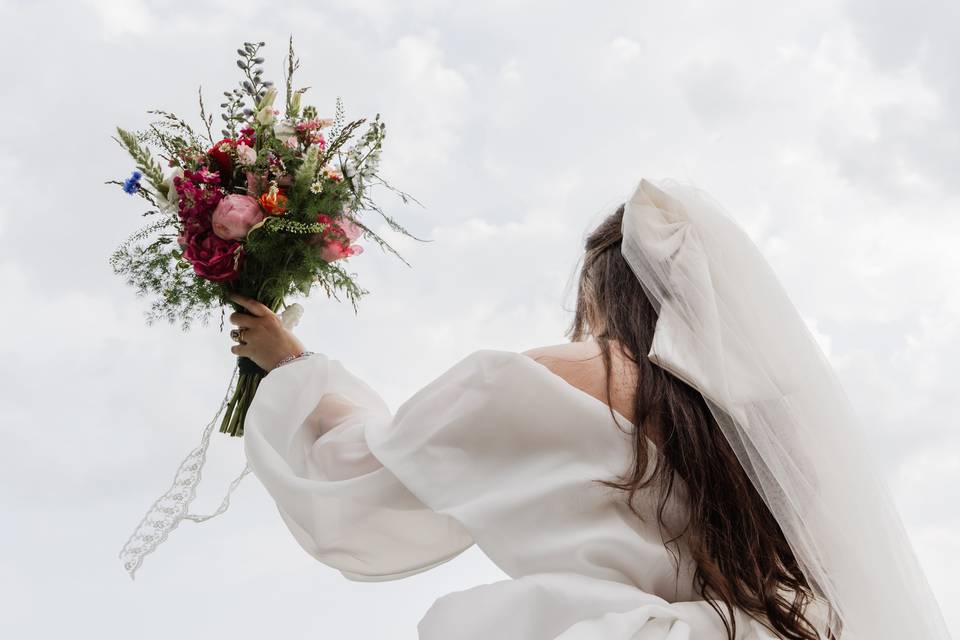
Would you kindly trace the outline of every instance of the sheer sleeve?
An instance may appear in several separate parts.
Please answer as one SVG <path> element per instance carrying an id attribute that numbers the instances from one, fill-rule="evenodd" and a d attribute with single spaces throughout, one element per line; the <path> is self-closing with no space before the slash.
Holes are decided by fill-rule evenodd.
<path id="1" fill-rule="evenodd" d="M 339 361 L 318 352 L 277 368 L 262 380 L 245 420 L 243 446 L 249 465 L 275 501 L 282 519 L 300 545 L 317 560 L 340 571 L 348 579 L 362 581 L 394 580 L 421 572 L 452 559 L 475 543 L 470 534 L 453 516 L 431 510 L 370 452 L 364 433 L 370 426 L 389 429 L 393 416 L 380 396 L 367 384 L 347 370 Z"/>

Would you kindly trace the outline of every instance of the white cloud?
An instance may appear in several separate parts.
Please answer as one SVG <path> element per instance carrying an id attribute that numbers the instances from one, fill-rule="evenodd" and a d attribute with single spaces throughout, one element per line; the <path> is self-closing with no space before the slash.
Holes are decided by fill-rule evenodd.
<path id="1" fill-rule="evenodd" d="M 101 22 L 105 35 L 111 37 L 127 35 L 138 36 L 147 33 L 153 25 L 161 20 L 161 16 L 153 13 L 145 2 L 138 0 L 84 0 L 84 4 L 90 5 Z"/>
<path id="2" fill-rule="evenodd" d="M 636 40 L 627 37 L 619 36 L 610 43 L 610 50 L 617 59 L 622 62 L 628 62 L 637 58 L 643 50 L 642 44 Z"/>
<path id="3" fill-rule="evenodd" d="M 0 355 L 8 365 L 0 374 L 0 467 L 7 476 L 5 547 L 18 549 L 0 583 L 14 635 L 55 635 L 95 624 L 104 637 L 168 637 L 185 629 L 235 637 L 298 637 L 306 627 L 336 636 L 414 638 L 416 621 L 437 595 L 503 576 L 477 549 L 414 580 L 373 586 L 346 582 L 304 555 L 275 515 L 274 505 L 252 477 L 244 482 L 228 514 L 201 526 L 183 525 L 130 585 L 114 557 L 121 543 L 210 416 L 232 365 L 228 338 L 212 326 L 184 334 L 171 327 L 142 325 L 143 302 L 111 274 L 106 256 L 138 221 L 139 207 L 102 181 L 129 172 L 129 163 L 109 139 L 114 124 L 143 124 L 146 108 L 163 107 L 193 118 L 197 83 L 212 97 L 236 81 L 232 52 L 243 39 L 267 40 L 268 72 L 278 76 L 286 38 L 293 31 L 310 102 L 327 111 L 343 95 L 350 115 L 382 113 L 388 125 L 383 174 L 427 205 L 406 207 L 384 194 L 385 208 L 427 244 L 384 232 L 414 269 L 372 246 L 352 263 L 369 294 L 356 316 L 348 305 L 311 297 L 299 332 L 309 346 L 340 358 L 396 406 L 460 355 L 479 347 L 519 349 L 561 341 L 571 306 L 568 287 L 585 233 L 644 177 L 690 179 L 710 192 L 740 220 L 766 255 L 839 373 L 880 454 L 917 547 L 944 604 L 960 598 L 949 571 L 960 534 L 954 511 L 958 450 L 954 402 L 960 347 L 960 302 L 956 171 L 960 105 L 954 3 L 926 0 L 906 10 L 891 2 L 838 5 L 827 0 L 791 5 L 620 2 L 592 7 L 587 21 L 581 3 L 513 2 L 295 2 L 279 4 L 198 0 L 186 11 L 170 2 L 4 4 L 0 36 L 15 53 L 0 70 L 0 85 L 21 99 L 16 126 L 0 129 L 0 287 L 9 302 L 0 332 Z M 217 439 L 200 510 L 213 503 L 240 463 L 239 443 Z M 241 596 L 259 605 L 233 616 Z M 52 599 L 61 615 L 46 615 Z"/>
<path id="4" fill-rule="evenodd" d="M 510 58 L 503 66 L 500 74 L 502 79 L 508 82 L 519 82 L 522 78 L 522 77 L 517 59 Z"/>
<path id="5" fill-rule="evenodd" d="M 436 43 L 415 36 L 402 36 L 383 55 L 388 72 L 389 84 L 382 88 L 385 94 L 394 96 L 405 95 L 408 99 L 394 102 L 395 108 L 390 111 L 404 126 L 396 131 L 394 144 L 403 148 L 402 163 L 413 171 L 434 170 L 446 164 L 459 141 L 470 87 L 462 74 L 445 63 L 443 52 Z"/>
<path id="6" fill-rule="evenodd" d="M 875 125 L 875 133 L 868 139 L 853 137 L 846 141 L 845 161 L 853 177 L 864 177 L 892 195 L 915 194 L 938 190 L 942 193 L 955 195 L 959 192 L 955 177 L 960 169 L 960 139 L 955 135 L 960 122 L 960 85 L 954 63 L 960 53 L 956 34 L 960 24 L 960 8 L 949 0 L 925 0 L 907 5 L 887 0 L 880 2 L 849 0 L 846 5 L 851 27 L 866 61 L 878 72 L 869 74 L 887 82 L 890 98 L 877 103 L 869 116 Z"/>
<path id="7" fill-rule="evenodd" d="M 721 124 L 732 118 L 745 118 L 750 116 L 750 101 L 743 85 L 741 74 L 737 67 L 729 62 L 720 60 L 712 60 L 708 62 L 696 62 L 687 66 L 681 73 L 679 80 L 683 88 L 687 102 L 695 115 L 708 128 Z"/>

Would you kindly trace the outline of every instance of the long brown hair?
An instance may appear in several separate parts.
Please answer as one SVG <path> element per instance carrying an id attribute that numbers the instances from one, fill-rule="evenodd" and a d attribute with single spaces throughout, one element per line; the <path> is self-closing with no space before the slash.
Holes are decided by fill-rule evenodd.
<path id="1" fill-rule="evenodd" d="M 635 462 L 628 473 L 613 480 L 597 480 L 604 485 L 627 492 L 627 503 L 634 514 L 644 519 L 634 504 L 635 493 L 653 483 L 660 483 L 658 522 L 662 533 L 664 529 L 663 510 L 674 485 L 674 471 L 684 483 L 690 517 L 684 529 L 663 541 L 666 546 L 685 536 L 695 564 L 694 585 L 722 619 L 730 640 L 737 636 L 733 607 L 738 607 L 776 633 L 791 640 L 816 640 L 820 636 L 803 611 L 814 596 L 779 526 L 741 466 L 699 391 L 647 360 L 658 315 L 620 251 L 623 204 L 587 237 L 579 276 L 575 316 L 566 334 L 572 341 L 583 341 L 589 334 L 599 343 L 607 376 L 607 399 L 611 388 L 611 343 L 619 347 L 624 357 L 637 365 L 638 380 L 633 410 Z M 638 425 L 657 424 L 657 461 L 651 474 L 645 432 Z M 729 621 L 716 601 L 723 602 Z"/>

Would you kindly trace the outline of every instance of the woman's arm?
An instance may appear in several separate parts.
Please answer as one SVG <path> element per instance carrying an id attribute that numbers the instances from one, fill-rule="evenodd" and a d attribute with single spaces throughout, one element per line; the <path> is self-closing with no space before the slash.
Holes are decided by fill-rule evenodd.
<path id="1" fill-rule="evenodd" d="M 296 355 L 303 347 L 267 307 L 241 297 L 236 300 L 255 315 L 233 314 L 230 321 L 246 327 L 243 338 L 247 344 L 235 346 L 232 352 L 249 357 L 270 372 L 261 383 L 246 416 L 243 444 L 249 465 L 276 503 L 283 522 L 300 545 L 317 560 L 340 571 L 347 578 L 360 581 L 396 580 L 445 563 L 475 543 L 463 525 L 447 514 L 432 511 L 371 453 L 365 435 L 368 427 L 389 427 L 394 417 L 380 396 L 366 383 L 322 353 L 311 354 L 278 368 L 274 365 L 288 355 Z"/>

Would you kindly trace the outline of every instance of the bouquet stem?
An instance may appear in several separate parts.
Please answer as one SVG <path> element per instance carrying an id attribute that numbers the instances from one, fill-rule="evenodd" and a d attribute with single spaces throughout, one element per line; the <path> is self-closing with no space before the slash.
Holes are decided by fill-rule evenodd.
<path id="1" fill-rule="evenodd" d="M 245 417 L 260 382 L 267 372 L 261 368 L 248 358 L 242 356 L 238 358 L 239 373 L 237 386 L 233 396 L 226 406 L 220 429 L 220 433 L 227 433 L 231 436 L 242 437 Z"/>
<path id="2" fill-rule="evenodd" d="M 267 374 L 267 371 L 263 369 L 252 360 L 244 356 L 239 356 L 237 360 L 239 371 L 238 381 L 234 394 L 225 408 L 220 428 L 220 433 L 227 433 L 231 436 L 242 437 L 245 417 L 260 383 Z M 280 301 L 278 300 L 268 305 L 274 312 L 280 307 Z M 242 313 L 246 312 L 242 307 L 234 306 L 237 311 Z"/>

